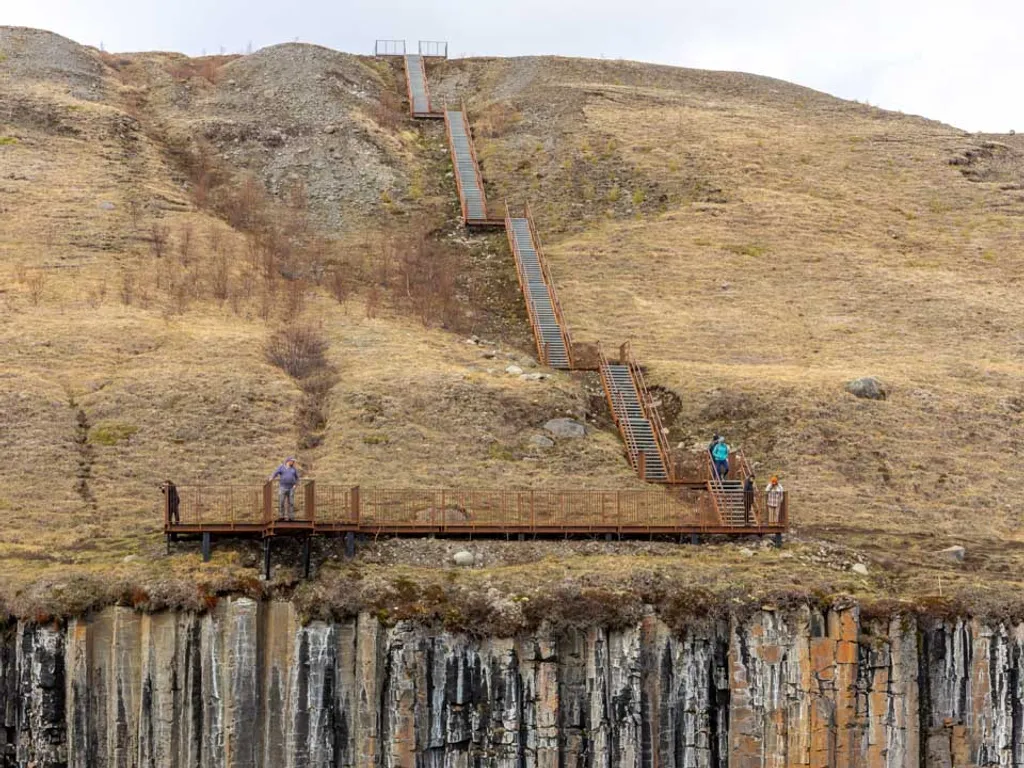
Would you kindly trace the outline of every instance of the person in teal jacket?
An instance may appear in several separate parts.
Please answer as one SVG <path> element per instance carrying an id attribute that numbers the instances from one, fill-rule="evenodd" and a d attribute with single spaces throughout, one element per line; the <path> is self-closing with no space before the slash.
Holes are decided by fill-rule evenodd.
<path id="1" fill-rule="evenodd" d="M 729 464 L 728 460 L 730 449 L 723 437 L 719 437 L 718 441 L 711 447 L 711 455 L 718 478 L 724 481 L 728 475 L 729 469 Z"/>

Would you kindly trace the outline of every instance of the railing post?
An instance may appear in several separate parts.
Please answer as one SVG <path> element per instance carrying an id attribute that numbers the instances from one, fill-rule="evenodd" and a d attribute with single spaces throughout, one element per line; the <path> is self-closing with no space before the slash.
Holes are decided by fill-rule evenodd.
<path id="1" fill-rule="evenodd" d="M 361 512 L 360 505 L 360 486 L 356 485 L 351 488 L 350 492 L 351 504 L 351 508 L 355 524 L 358 528 L 360 525 Z"/>
<path id="2" fill-rule="evenodd" d="M 272 481 L 265 481 L 263 488 L 263 521 L 265 525 L 270 523 L 272 520 Z"/>
<path id="3" fill-rule="evenodd" d="M 646 459 L 644 451 L 638 451 L 638 475 L 641 480 L 646 480 Z"/>
<path id="4" fill-rule="evenodd" d="M 441 518 L 440 529 L 442 532 L 445 530 L 446 520 L 446 494 L 444 488 L 440 492 L 440 496 Z"/>
<path id="5" fill-rule="evenodd" d="M 530 522 L 531 532 L 536 532 L 536 523 L 535 508 L 534 497 L 535 491 L 531 489 L 530 494 L 530 516 L 531 524 Z"/>
<path id="6" fill-rule="evenodd" d="M 305 514 L 307 522 L 315 522 L 315 480 L 308 480 L 304 489 L 304 496 Z"/>

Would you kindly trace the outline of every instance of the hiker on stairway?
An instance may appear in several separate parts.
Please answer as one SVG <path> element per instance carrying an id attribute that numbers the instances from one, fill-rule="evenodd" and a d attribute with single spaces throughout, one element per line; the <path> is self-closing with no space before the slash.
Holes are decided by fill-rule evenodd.
<path id="1" fill-rule="evenodd" d="M 712 438 L 708 445 L 707 449 L 709 454 L 713 453 L 714 446 L 721 440 L 721 436 L 717 433 L 714 433 Z"/>
<path id="2" fill-rule="evenodd" d="M 279 518 L 290 521 L 294 519 L 294 502 L 295 488 L 300 479 L 300 473 L 296 465 L 294 457 L 288 457 L 274 472 L 269 478 L 270 483 L 279 478 Z"/>
<path id="3" fill-rule="evenodd" d="M 780 484 L 777 476 L 772 476 L 770 482 L 766 488 L 766 497 L 768 512 L 768 524 L 777 524 L 780 520 L 780 512 L 784 497 L 784 487 Z"/>
<path id="4" fill-rule="evenodd" d="M 719 436 L 717 442 L 712 446 L 710 451 L 714 466 L 715 473 L 720 481 L 724 481 L 727 477 L 729 470 L 729 464 L 728 460 L 730 449 L 724 438 Z"/>
<path id="5" fill-rule="evenodd" d="M 755 476 L 751 474 L 746 477 L 744 484 L 744 525 L 750 525 L 753 521 L 752 509 L 754 504 L 755 492 Z"/>

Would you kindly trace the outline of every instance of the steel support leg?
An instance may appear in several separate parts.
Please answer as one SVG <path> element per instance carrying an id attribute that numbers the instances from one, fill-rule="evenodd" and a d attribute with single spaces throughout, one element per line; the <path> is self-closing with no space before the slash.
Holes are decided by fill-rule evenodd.
<path id="1" fill-rule="evenodd" d="M 690 543 L 693 545 L 700 545 L 700 535 L 696 533 L 692 533 L 690 537 Z"/>
<path id="2" fill-rule="evenodd" d="M 776 533 L 773 538 L 774 538 L 774 543 L 775 547 L 781 549 L 782 545 L 783 537 L 781 533 Z"/>
<path id="3" fill-rule="evenodd" d="M 211 534 L 205 531 L 202 535 L 202 543 L 201 547 L 202 551 L 202 557 L 204 562 L 209 562 L 211 558 Z"/>
<path id="4" fill-rule="evenodd" d="M 303 578 L 308 580 L 310 578 L 311 566 L 311 543 L 312 537 L 308 536 L 303 540 Z"/>
<path id="5" fill-rule="evenodd" d="M 262 576 L 264 580 L 269 581 L 271 577 L 271 545 L 272 539 L 268 537 L 263 539 L 263 561 Z"/>
<path id="6" fill-rule="evenodd" d="M 355 554 L 355 532 L 348 532 L 345 536 L 345 557 L 348 559 L 352 559 Z"/>

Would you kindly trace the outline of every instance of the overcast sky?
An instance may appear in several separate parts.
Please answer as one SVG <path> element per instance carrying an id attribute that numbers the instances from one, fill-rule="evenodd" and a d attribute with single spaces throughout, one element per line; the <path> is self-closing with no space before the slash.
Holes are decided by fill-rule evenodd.
<path id="1" fill-rule="evenodd" d="M 971 131 L 1024 130 L 1024 0 L 773 0 L 514 0 L 507 2 L 375 0 L 0 0 L 0 24 L 41 27 L 110 51 L 171 50 L 192 54 L 242 51 L 296 39 L 356 53 L 371 52 L 375 38 L 448 40 L 451 56 L 552 54 L 631 59 L 710 69 L 737 70 L 778 77 L 846 98 L 938 119 Z"/>

